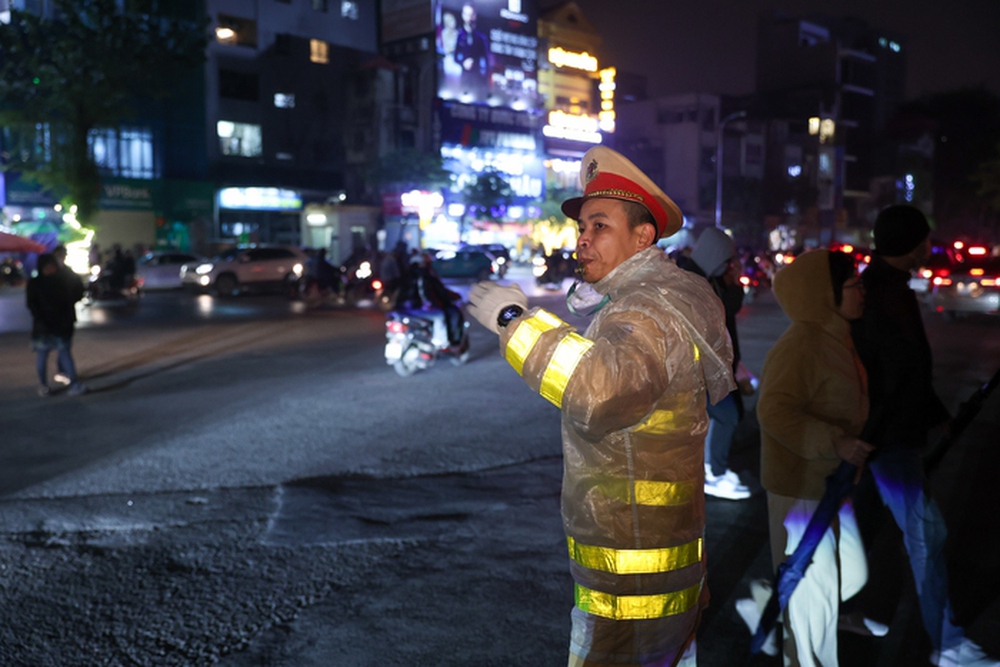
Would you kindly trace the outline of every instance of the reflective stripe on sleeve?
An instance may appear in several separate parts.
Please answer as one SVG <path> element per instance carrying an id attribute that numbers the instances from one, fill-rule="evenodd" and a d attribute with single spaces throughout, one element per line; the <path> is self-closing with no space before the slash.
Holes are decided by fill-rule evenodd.
<path id="1" fill-rule="evenodd" d="M 625 503 L 630 503 L 634 500 L 637 505 L 658 507 L 686 505 L 692 502 L 695 495 L 696 485 L 694 481 L 689 480 L 672 482 L 666 481 L 644 480 L 634 480 L 634 498 L 631 491 L 632 487 L 626 479 L 614 482 L 601 484 L 600 489 L 607 496 Z"/>
<path id="2" fill-rule="evenodd" d="M 520 323 L 508 342 L 505 351 L 505 357 L 508 362 L 516 371 L 519 375 L 523 375 L 523 366 L 526 358 L 543 333 L 564 324 L 560 319 L 544 310 L 539 310 L 536 314 Z"/>
<path id="3" fill-rule="evenodd" d="M 542 396 L 561 409 L 563 394 L 576 367 L 584 355 L 595 343 L 575 333 L 570 333 L 559 342 L 543 375 L 539 391 Z"/>
<path id="4" fill-rule="evenodd" d="M 673 547 L 642 549 L 620 549 L 580 544 L 572 537 L 567 536 L 567 543 L 570 557 L 573 561 L 586 568 L 620 575 L 651 574 L 671 572 L 701 561 L 703 553 L 703 539 L 699 538 L 691 542 Z"/>
<path id="5" fill-rule="evenodd" d="M 579 584 L 575 584 L 575 605 L 586 613 L 614 620 L 631 620 L 652 619 L 681 614 L 695 607 L 699 600 L 702 584 L 699 583 L 686 589 L 668 593 L 652 595 L 619 596 L 590 589 Z"/>

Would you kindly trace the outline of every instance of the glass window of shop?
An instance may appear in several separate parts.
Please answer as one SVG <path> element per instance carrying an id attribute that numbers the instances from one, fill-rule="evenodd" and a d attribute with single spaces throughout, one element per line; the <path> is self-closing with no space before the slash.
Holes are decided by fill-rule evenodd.
<path id="1" fill-rule="evenodd" d="M 225 120 L 220 120 L 217 124 L 217 133 L 220 143 L 220 151 L 223 155 L 241 157 L 260 157 L 263 152 L 262 133 L 261 126 L 256 124 L 243 123 Z"/>

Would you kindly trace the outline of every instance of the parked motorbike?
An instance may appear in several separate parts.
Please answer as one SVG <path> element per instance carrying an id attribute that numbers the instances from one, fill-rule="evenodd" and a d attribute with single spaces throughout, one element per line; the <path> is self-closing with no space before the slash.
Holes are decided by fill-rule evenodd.
<path id="1" fill-rule="evenodd" d="M 462 365 L 469 360 L 469 322 L 464 322 L 461 342 L 455 347 L 450 347 L 444 313 L 439 310 L 407 309 L 398 309 L 387 312 L 385 356 L 386 363 L 392 366 L 399 376 L 408 377 L 433 365 L 439 357 L 446 357 L 455 365 Z"/>

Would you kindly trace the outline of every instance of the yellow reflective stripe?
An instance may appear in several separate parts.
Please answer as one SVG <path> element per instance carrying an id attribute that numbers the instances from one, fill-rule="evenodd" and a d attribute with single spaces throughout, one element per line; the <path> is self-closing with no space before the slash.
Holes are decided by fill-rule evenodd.
<path id="1" fill-rule="evenodd" d="M 563 395 L 570 378 L 579 362 L 587 351 L 593 346 L 593 342 L 575 333 L 570 333 L 559 342 L 543 375 L 539 391 L 542 396 L 561 409 Z"/>
<path id="2" fill-rule="evenodd" d="M 634 497 L 632 491 L 633 486 L 629 484 L 628 480 L 621 480 L 600 485 L 600 489 L 606 496 L 624 503 L 630 503 L 634 501 L 637 505 L 658 507 L 683 505 L 691 503 L 695 497 L 696 483 L 690 480 L 671 482 L 667 481 L 639 480 L 634 481 Z"/>
<path id="3" fill-rule="evenodd" d="M 505 357 L 509 364 L 516 370 L 519 375 L 523 375 L 523 366 L 526 358 L 543 333 L 558 327 L 563 323 L 560 319 L 544 310 L 539 310 L 536 314 L 520 323 L 508 342 L 505 352 Z"/>
<path id="4" fill-rule="evenodd" d="M 693 481 L 670 482 L 646 480 L 635 480 L 635 501 L 637 505 L 656 506 L 672 506 L 688 504 L 694 499 L 696 485 Z"/>
<path id="5" fill-rule="evenodd" d="M 647 595 L 619 596 L 587 588 L 579 584 L 575 584 L 575 605 L 586 613 L 614 620 L 633 620 L 652 619 L 675 615 L 690 611 L 698 602 L 702 585 L 701 582 L 684 590 L 661 594 Z"/>
<path id="6" fill-rule="evenodd" d="M 567 543 L 570 557 L 573 561 L 586 568 L 620 575 L 651 574 L 671 572 L 701 561 L 703 550 L 703 539 L 699 538 L 688 543 L 672 547 L 644 549 L 620 549 L 580 544 L 573 537 L 567 536 Z"/>
<path id="7" fill-rule="evenodd" d="M 633 429 L 634 431 L 654 435 L 664 435 L 677 429 L 676 419 L 679 414 L 672 410 L 655 410 L 649 417 Z"/>

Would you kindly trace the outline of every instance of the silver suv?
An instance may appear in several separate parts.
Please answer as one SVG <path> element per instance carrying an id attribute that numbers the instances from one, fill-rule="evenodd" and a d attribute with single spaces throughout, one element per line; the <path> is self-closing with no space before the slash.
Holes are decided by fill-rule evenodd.
<path id="1" fill-rule="evenodd" d="M 184 264 L 180 271 L 181 282 L 187 288 L 194 291 L 214 290 L 221 296 L 234 296 L 245 290 L 281 290 L 290 296 L 297 295 L 298 282 L 304 273 L 307 257 L 304 252 L 293 246 L 255 246 L 231 249 L 210 260 L 204 262 Z"/>

